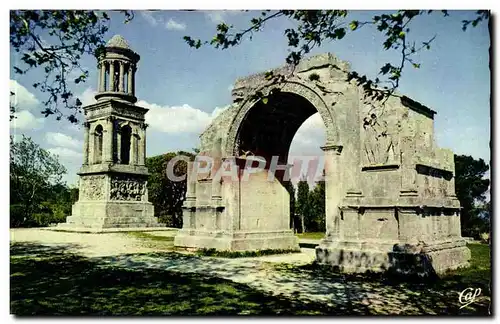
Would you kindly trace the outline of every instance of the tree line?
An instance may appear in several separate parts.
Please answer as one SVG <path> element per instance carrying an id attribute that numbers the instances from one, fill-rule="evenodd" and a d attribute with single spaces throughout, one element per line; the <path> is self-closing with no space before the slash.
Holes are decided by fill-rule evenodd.
<path id="1" fill-rule="evenodd" d="M 30 138 L 23 135 L 17 142 L 10 136 L 10 227 L 24 227 L 47 226 L 54 223 L 65 222 L 66 217 L 71 215 L 71 207 L 78 199 L 78 188 L 69 186 L 61 180 L 67 169 L 59 162 L 58 157 L 43 149 Z M 483 177 L 490 168 L 483 159 L 478 159 L 465 155 L 455 155 L 456 176 L 455 180 L 456 194 L 461 204 L 461 218 L 462 236 L 480 238 L 481 233 L 489 233 L 492 210 L 491 201 L 486 197 L 491 181 Z M 182 227 L 182 207 L 186 193 L 186 181 L 173 181 L 167 178 L 167 164 L 178 155 L 187 156 L 194 161 L 196 150 L 192 152 L 179 151 L 146 158 L 146 166 L 149 171 L 148 185 L 149 199 L 155 207 L 155 216 L 169 227 Z M 284 184 L 290 195 L 290 226 L 296 233 L 309 232 L 325 232 L 325 180 L 317 181 L 311 189 L 307 180 L 301 179 L 295 187 L 291 181 Z M 187 173 L 187 161 L 179 160 L 174 167 L 174 174 L 179 177 Z"/>

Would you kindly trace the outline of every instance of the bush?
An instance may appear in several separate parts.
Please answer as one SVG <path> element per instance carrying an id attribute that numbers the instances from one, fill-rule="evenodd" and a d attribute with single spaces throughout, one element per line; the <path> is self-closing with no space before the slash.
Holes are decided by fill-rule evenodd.
<path id="1" fill-rule="evenodd" d="M 13 228 L 19 227 L 23 226 L 26 221 L 25 217 L 25 211 L 23 206 L 18 204 L 13 204 L 15 205 L 10 205 L 10 227 Z"/>
<path id="2" fill-rule="evenodd" d="M 158 222 L 161 223 L 165 224 L 167 227 L 182 228 L 182 214 L 178 215 L 173 215 L 168 213 L 164 211 L 160 211 L 157 215 L 154 216 L 158 217 Z"/>
<path id="3" fill-rule="evenodd" d="M 33 214 L 27 214 L 24 206 L 20 204 L 16 204 L 10 205 L 10 228 L 27 227 L 45 227 L 52 223 L 58 223 L 65 222 L 67 214 L 69 215 L 67 206 L 62 204 L 55 204 L 44 202 L 36 210 Z"/>
<path id="4" fill-rule="evenodd" d="M 33 219 L 36 227 L 37 226 L 44 227 L 49 226 L 49 224 L 53 222 L 53 216 L 51 213 L 45 212 L 40 212 L 42 213 L 37 213 L 33 214 Z"/>
<path id="5" fill-rule="evenodd" d="M 481 236 L 481 242 L 484 243 L 489 244 L 490 240 L 490 234 L 488 233 L 481 233 L 480 238 Z"/>

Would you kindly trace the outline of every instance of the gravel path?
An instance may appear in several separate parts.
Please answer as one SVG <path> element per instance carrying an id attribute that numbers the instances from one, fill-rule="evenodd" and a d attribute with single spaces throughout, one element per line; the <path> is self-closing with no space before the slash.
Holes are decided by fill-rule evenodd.
<path id="1" fill-rule="evenodd" d="M 158 250 L 144 244 L 143 240 L 134 237 L 123 233 L 114 233 L 96 234 L 82 233 L 60 232 L 38 229 L 10 229 L 10 242 L 34 242 L 46 245 L 53 245 L 68 244 L 72 246 L 72 252 L 88 257 L 110 256 L 128 253 L 142 253 L 157 252 Z"/>

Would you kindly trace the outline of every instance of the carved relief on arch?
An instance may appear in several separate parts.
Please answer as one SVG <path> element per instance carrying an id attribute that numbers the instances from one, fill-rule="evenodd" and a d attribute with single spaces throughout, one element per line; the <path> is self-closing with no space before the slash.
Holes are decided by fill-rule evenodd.
<path id="1" fill-rule="evenodd" d="M 254 91 L 261 91 L 265 96 L 273 88 L 279 88 L 281 92 L 286 92 L 298 95 L 309 101 L 315 108 L 321 116 L 325 125 L 327 143 L 334 143 L 339 142 L 339 134 L 333 109 L 327 105 L 320 95 L 310 87 L 296 80 L 290 80 L 279 86 L 274 85 L 265 86 Z M 241 103 L 235 116 L 230 124 L 229 130 L 227 138 L 223 144 L 225 156 L 232 156 L 238 153 L 238 150 L 236 141 L 240 127 L 245 117 L 257 102 L 250 94 Z"/>
<path id="2" fill-rule="evenodd" d="M 361 112 L 361 125 L 362 131 L 361 135 L 362 147 L 362 162 L 364 166 L 375 165 L 386 165 L 401 164 L 399 136 L 401 124 L 395 120 L 394 116 L 383 107 L 373 103 L 367 102 L 363 102 Z"/>

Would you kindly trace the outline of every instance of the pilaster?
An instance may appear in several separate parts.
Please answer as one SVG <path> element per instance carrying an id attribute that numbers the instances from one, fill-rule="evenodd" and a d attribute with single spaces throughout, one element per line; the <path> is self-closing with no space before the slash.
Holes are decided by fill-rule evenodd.
<path id="1" fill-rule="evenodd" d="M 124 92 L 124 63 L 123 61 L 119 61 L 119 68 L 120 66 L 119 73 L 119 87 L 118 91 L 120 92 Z"/>
<path id="2" fill-rule="evenodd" d="M 83 164 L 86 165 L 89 163 L 89 132 L 90 124 L 89 122 L 85 122 L 83 123 L 84 129 L 84 159 Z"/>
<path id="3" fill-rule="evenodd" d="M 106 119 L 106 132 L 104 133 L 104 137 L 103 139 L 105 143 L 105 145 L 103 145 L 104 157 L 104 162 L 112 163 L 113 161 L 113 147 L 114 121 L 114 117 L 111 116 Z"/>
<path id="4" fill-rule="evenodd" d="M 341 166 L 341 155 L 343 146 L 339 145 L 327 145 L 320 148 L 325 152 L 325 188 L 326 202 L 325 211 L 326 217 L 325 221 L 327 236 L 339 237 L 341 235 L 340 230 L 340 224 L 341 212 L 339 208 L 343 197 Z"/>
<path id="5" fill-rule="evenodd" d="M 109 60 L 110 69 L 109 80 L 109 90 L 107 91 L 114 91 L 115 75 L 115 65 L 113 60 Z"/>

